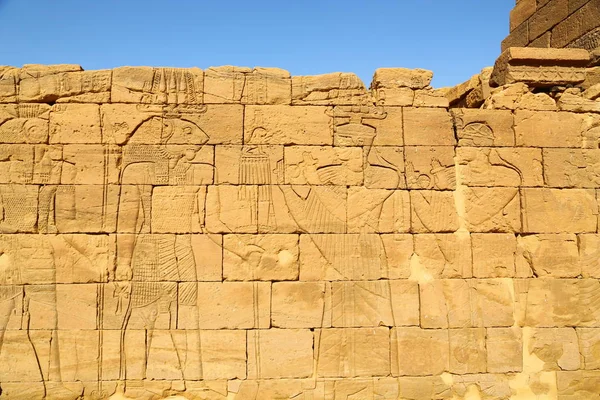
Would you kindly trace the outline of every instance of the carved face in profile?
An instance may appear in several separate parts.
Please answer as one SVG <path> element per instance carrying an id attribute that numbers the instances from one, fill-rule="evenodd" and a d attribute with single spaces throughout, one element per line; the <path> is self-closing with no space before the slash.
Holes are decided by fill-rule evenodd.
<path id="1" fill-rule="evenodd" d="M 208 141 L 209 137 L 200 127 L 193 122 L 181 119 L 169 118 L 165 118 L 163 121 L 163 126 L 162 137 L 165 142 L 164 143 L 170 144 L 203 145 Z"/>
<path id="2" fill-rule="evenodd" d="M 40 119 L 36 118 L 32 118 L 25 121 L 23 128 L 30 143 L 34 143 L 45 142 L 48 134 L 47 125 L 47 121 Z"/>
<path id="3" fill-rule="evenodd" d="M 33 144 L 38 143 L 46 143 L 48 136 L 48 121 L 40 118 L 16 118 L 11 120 L 10 120 L 0 126 L 0 136 L 7 138 L 13 138 L 9 141 L 20 143 L 24 142 Z M 20 132 L 24 133 L 23 137 L 19 135 Z"/>

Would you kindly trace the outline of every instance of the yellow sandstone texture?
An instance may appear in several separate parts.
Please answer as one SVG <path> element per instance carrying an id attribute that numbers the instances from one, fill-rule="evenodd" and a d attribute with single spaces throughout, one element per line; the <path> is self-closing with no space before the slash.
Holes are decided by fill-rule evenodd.
<path id="1" fill-rule="evenodd" d="M 600 233 L 598 229 L 600 186 L 600 113 L 594 110 L 600 89 L 564 88 L 564 75 L 552 90 L 552 66 L 570 62 L 568 55 L 541 71 L 519 64 L 517 74 L 512 60 L 541 59 L 525 50 L 510 51 L 492 75 L 499 88 L 482 87 L 483 78 L 453 91 L 431 89 L 431 71 L 394 68 L 377 70 L 370 90 L 352 73 L 294 77 L 279 69 L 226 67 L 200 69 L 125 67 L 107 71 L 84 71 L 76 65 L 0 67 L 0 399 L 160 399 L 172 396 L 203 400 L 268 400 L 593 399 L 600 395 Z M 448 108 L 451 103 L 475 89 L 477 108 Z M 580 82 L 585 79 L 586 69 L 568 72 Z"/>

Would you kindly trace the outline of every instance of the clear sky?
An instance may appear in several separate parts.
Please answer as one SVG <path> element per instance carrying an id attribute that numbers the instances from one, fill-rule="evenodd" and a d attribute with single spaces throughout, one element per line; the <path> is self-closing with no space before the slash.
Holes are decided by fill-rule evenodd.
<path id="1" fill-rule="evenodd" d="M 501 40 L 508 34 L 509 12 L 516 0 L 194 0 L 0 0 L 0 65 L 75 63 L 87 70 L 110 68 L 125 65 L 138 65 L 183 67 L 196 66 L 201 68 L 224 65 L 278 67 L 289 70 L 293 75 L 308 75 L 339 71 L 357 73 L 369 86 L 374 70 L 379 67 L 423 68 L 434 70 L 434 87 L 451 86 L 463 82 L 486 66 L 492 65 L 499 54 Z"/>

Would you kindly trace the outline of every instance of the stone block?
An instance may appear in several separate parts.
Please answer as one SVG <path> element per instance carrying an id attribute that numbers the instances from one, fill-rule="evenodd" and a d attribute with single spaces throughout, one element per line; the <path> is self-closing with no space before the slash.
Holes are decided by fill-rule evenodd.
<path id="1" fill-rule="evenodd" d="M 416 190 L 410 191 L 412 224 L 411 231 L 417 233 L 431 233 L 454 232 L 459 228 L 459 223 L 458 216 L 455 204 L 454 193 L 450 191 Z"/>
<path id="2" fill-rule="evenodd" d="M 555 26 L 554 26 L 550 32 L 551 37 L 550 42 L 551 46 L 558 48 L 564 47 L 574 40 L 581 36 L 583 32 L 581 31 L 583 14 L 579 11 L 576 11 L 563 20 Z"/>
<path id="3" fill-rule="evenodd" d="M 486 333 L 487 367 L 487 372 L 498 373 L 522 372 L 523 368 L 523 349 L 521 329 L 512 327 L 510 328 L 487 328 Z"/>
<path id="4" fill-rule="evenodd" d="M 592 370 L 598 369 L 600 362 L 598 358 L 598 353 L 600 346 L 600 329 L 594 328 L 576 328 L 577 338 L 578 338 L 579 352 L 581 355 L 581 369 Z"/>
<path id="5" fill-rule="evenodd" d="M 472 277 L 472 260 L 471 239 L 469 234 L 457 233 L 443 233 L 441 234 L 416 234 L 414 237 L 414 254 L 418 257 L 411 259 L 411 273 L 416 263 L 422 275 L 428 279 L 453 278 L 467 278 Z"/>
<path id="6" fill-rule="evenodd" d="M 297 144 L 302 145 L 333 145 L 333 133 L 330 124 L 330 118 L 326 112 L 328 107 L 306 106 L 290 107 L 275 105 L 273 106 L 247 106 L 245 110 L 244 123 L 244 143 L 254 145 L 260 144 L 283 145 Z"/>
<path id="7" fill-rule="evenodd" d="M 434 329 L 423 329 L 416 327 L 408 327 L 404 328 L 393 328 L 391 333 L 392 363 L 392 376 L 408 376 L 431 375 L 439 375 L 449 370 L 450 363 L 449 352 L 450 351 L 448 330 Z"/>
<path id="8" fill-rule="evenodd" d="M 414 400 L 423 399 L 433 399 L 437 397 L 444 398 L 451 398 L 452 394 L 450 388 L 450 383 L 444 381 L 443 377 L 438 375 L 439 376 L 400 376 L 398 380 L 400 388 L 399 392 L 402 398 Z"/>
<path id="9" fill-rule="evenodd" d="M 25 103 L 23 104 L 5 104 L 0 105 L 0 142 L 17 144 L 19 143 L 42 144 L 48 143 L 49 131 L 49 116 L 51 107 L 45 104 L 33 104 Z"/>
<path id="10" fill-rule="evenodd" d="M 513 125 L 514 121 L 514 116 L 510 111 L 502 110 L 462 109 L 452 109 L 451 112 L 457 132 L 458 142 L 458 146 L 514 146 L 515 141 Z"/>
<path id="11" fill-rule="evenodd" d="M 512 282 L 496 279 L 474 279 L 468 280 L 456 279 L 436 280 L 420 285 L 421 313 L 421 327 L 433 329 L 449 328 L 486 327 L 505 327 L 512 326 L 514 322 L 513 313 Z"/>
<path id="12" fill-rule="evenodd" d="M 449 101 L 445 94 L 442 90 L 428 89 L 424 89 L 420 90 L 415 90 L 414 95 L 413 107 L 430 107 L 449 108 Z"/>
<path id="13" fill-rule="evenodd" d="M 518 270 L 524 271 L 530 268 L 534 275 L 540 277 L 547 276 L 561 278 L 574 278 L 580 276 L 582 272 L 579 257 L 578 240 L 575 234 L 541 234 L 539 235 L 533 235 L 521 236 L 517 238 L 518 245 L 516 262 Z"/>
<path id="14" fill-rule="evenodd" d="M 102 142 L 101 137 L 100 110 L 98 105 L 92 104 L 63 104 L 53 106 L 50 115 L 50 143 L 62 143 L 98 144 Z"/>
<path id="15" fill-rule="evenodd" d="M 425 146 L 452 146 L 456 144 L 452 122 L 450 115 L 446 110 L 435 108 L 406 108 L 404 111 L 404 137 L 406 145 Z"/>
<path id="16" fill-rule="evenodd" d="M 354 73 L 341 73 L 337 72 L 328 74 L 309 76 L 292 76 L 292 105 L 365 105 L 372 102 L 370 94 L 365 87 L 363 82 Z"/>
<path id="17" fill-rule="evenodd" d="M 520 82 L 536 87 L 576 84 L 585 81 L 585 66 L 589 63 L 590 55 L 585 49 L 561 49 L 526 47 L 512 47 L 505 50 L 496 61 L 491 77 L 490 84 L 495 87 Z M 541 30 L 539 29 L 540 23 L 538 18 L 539 10 L 528 23 L 529 29 L 529 40 L 535 39 L 554 24 L 559 22 L 568 15 L 561 17 L 552 24 Z M 562 4 L 566 7 L 567 0 L 556 0 L 552 4 Z M 544 7 L 541 11 L 545 13 L 550 7 Z"/>
<path id="18" fill-rule="evenodd" d="M 461 184 L 472 187 L 508 187 L 531 186 L 544 186 L 542 160 L 542 150 L 533 148 L 497 148 L 471 147 L 457 147 L 458 180 Z"/>
<path id="19" fill-rule="evenodd" d="M 595 327 L 599 326 L 596 295 L 600 290 L 600 283 L 593 279 L 565 279 L 537 278 L 539 279 L 525 280 L 515 282 L 516 314 L 520 326 L 541 327 L 564 327 L 568 326 Z"/>
<path id="20" fill-rule="evenodd" d="M 296 221 L 289 212 L 288 203 L 293 202 L 292 206 L 299 206 L 296 193 L 294 189 L 301 190 L 297 187 L 283 186 L 278 187 L 263 185 L 216 185 L 208 187 L 206 202 L 206 231 L 213 233 L 292 233 L 299 231 Z M 345 221 L 345 208 L 342 214 Z M 292 211 L 303 212 L 293 208 Z M 316 187 L 309 190 L 317 191 Z"/>
<path id="21" fill-rule="evenodd" d="M 206 201 L 206 186 L 159 186 L 152 189 L 151 229 L 152 233 L 193 233 L 202 232 L 201 224 L 204 214 L 204 205 Z"/>
<path id="22" fill-rule="evenodd" d="M 377 146 L 362 150 L 367 159 L 367 163 L 364 167 L 364 186 L 369 189 L 402 189 L 407 188 L 405 168 L 405 156 L 404 147 L 386 146 Z"/>
<path id="23" fill-rule="evenodd" d="M 93 330 L 98 328 L 95 315 L 98 304 L 98 299 L 102 285 L 94 284 L 63 284 L 56 286 L 56 313 L 58 317 L 58 328 L 62 330 Z"/>
<path id="24" fill-rule="evenodd" d="M 38 210 L 38 195 L 39 187 L 35 185 L 0 185 L 0 195 L 3 212 L 3 218 L 0 222 L 0 233 L 32 233 L 36 231 L 36 226 Z"/>
<path id="25" fill-rule="evenodd" d="M 543 149 L 544 165 L 544 177 L 548 186 L 559 188 L 594 188 L 600 185 L 600 149 Z"/>
<path id="26" fill-rule="evenodd" d="M 390 281 L 365 281 L 331 282 L 331 327 L 353 327 L 406 326 L 419 324 L 419 308 L 418 285 L 414 282 L 399 280 Z"/>
<path id="27" fill-rule="evenodd" d="M 585 189 L 570 189 L 526 188 L 522 190 L 523 201 L 523 231 L 527 233 L 580 233 L 595 232 L 597 228 L 598 204 L 593 190 Z"/>
<path id="28" fill-rule="evenodd" d="M 262 280 L 297 280 L 299 274 L 298 247 L 299 239 L 298 235 L 291 234 L 243 235 L 225 235 L 223 242 L 223 275 L 226 280 L 231 281 L 241 280 L 245 281 Z"/>
<path id="29" fill-rule="evenodd" d="M 198 289 L 199 326 L 205 329 L 241 329 L 268 328 L 270 324 L 270 303 L 271 291 L 270 284 L 265 282 L 199 282 Z"/>
<path id="30" fill-rule="evenodd" d="M 449 344 L 449 369 L 450 373 L 463 374 L 487 372 L 486 334 L 486 328 L 464 328 L 462 329 L 452 329 L 448 330 Z"/>
<path id="31" fill-rule="evenodd" d="M 538 7 L 538 9 L 529 21 L 529 36 L 530 40 L 534 39 L 564 19 L 569 15 L 569 0 L 555 0 L 548 3 L 542 7 Z"/>
<path id="32" fill-rule="evenodd" d="M 528 23 L 524 22 L 513 30 L 512 29 L 510 33 L 501 43 L 501 51 L 505 51 L 510 48 L 517 47 L 525 47 L 529 44 L 529 40 Z"/>
<path id="33" fill-rule="evenodd" d="M 350 187 L 348 191 L 347 214 L 347 233 L 403 233 L 410 231 L 410 205 L 409 192 L 401 190 L 369 189 L 362 187 Z"/>
<path id="34" fill-rule="evenodd" d="M 347 147 L 354 146 L 365 147 L 365 153 L 369 154 L 367 162 L 379 163 L 383 161 L 370 152 L 371 145 L 380 146 L 401 146 L 403 142 L 403 128 L 402 124 L 403 112 L 402 107 L 384 107 L 369 105 L 362 106 L 337 106 L 326 109 L 326 115 L 333 117 L 333 132 L 334 138 L 333 142 L 334 146 Z"/>
<path id="35" fill-rule="evenodd" d="M 317 375 L 324 378 L 351 377 L 388 376 L 390 372 L 390 329 L 385 327 L 376 328 L 340 328 L 324 329 L 316 332 L 315 354 L 317 369 Z"/>
<path id="36" fill-rule="evenodd" d="M 307 329 L 270 329 L 266 330 L 247 330 L 248 337 L 247 341 L 248 345 L 248 379 L 254 379 L 261 378 L 265 379 L 278 378 L 304 378 L 311 377 L 313 373 L 313 332 Z"/>
<path id="37" fill-rule="evenodd" d="M 405 148 L 406 175 L 407 187 L 413 189 L 452 190 L 456 188 L 456 172 L 454 166 L 454 160 L 455 152 L 454 147 L 448 146 L 411 146 Z"/>
<path id="38" fill-rule="evenodd" d="M 362 186 L 364 174 L 363 155 L 363 149 L 359 147 L 292 146 L 285 148 L 285 183 L 295 185 L 324 185 L 347 186 Z"/>
<path id="39" fill-rule="evenodd" d="M 272 284 L 271 321 L 273 327 L 286 328 L 320 328 L 328 324 L 325 320 L 325 311 L 326 297 L 329 291 L 327 283 L 322 282 L 276 282 Z"/>
<path id="40" fill-rule="evenodd" d="M 17 101 L 18 92 L 19 70 L 20 69 L 8 66 L 0 66 L 0 103 L 13 103 Z"/>
<path id="41" fill-rule="evenodd" d="M 535 13 L 537 7 L 536 0 L 522 0 L 517 2 L 516 6 L 511 10 L 510 15 L 510 28 L 511 32 L 524 22 Z"/>
<path id="42" fill-rule="evenodd" d="M 429 86 L 433 77 L 433 72 L 428 70 L 420 69 L 396 68 L 380 68 L 375 71 L 371 87 L 375 89 L 382 88 L 397 88 L 406 87 L 412 89 L 423 89 Z"/>
<path id="43" fill-rule="evenodd" d="M 201 344 L 202 378 L 207 380 L 214 379 L 246 379 L 246 353 L 247 349 L 246 340 L 246 331 L 240 330 L 200 330 Z"/>
<path id="44" fill-rule="evenodd" d="M 464 205 L 464 221 L 469 232 L 519 232 L 521 229 L 521 211 L 519 189 L 515 187 L 464 187 L 457 192 L 457 203 Z"/>
<path id="45" fill-rule="evenodd" d="M 224 66 L 220 67 L 211 67 L 204 71 L 204 102 L 208 104 L 231 103 L 254 104 L 291 104 L 291 78 L 289 72 L 275 68 L 264 68 L 258 67 L 253 69 L 240 67 Z"/>
<path id="46" fill-rule="evenodd" d="M 249 145 L 243 146 L 236 145 L 232 146 L 216 146 L 215 151 L 216 184 L 232 184 L 236 185 L 253 184 L 267 185 L 277 183 L 276 168 L 277 164 L 283 161 L 283 146 L 277 146 L 261 145 L 255 146 Z"/>
<path id="47" fill-rule="evenodd" d="M 544 371 L 557 370 L 577 370 L 581 368 L 578 340 L 576 332 L 574 328 L 533 328 L 530 335 L 527 339 L 528 343 L 524 360 L 526 364 L 533 364 L 537 362 L 540 369 Z"/>
<path id="48" fill-rule="evenodd" d="M 473 276 L 477 278 L 493 278 L 514 277 L 524 273 L 517 269 L 515 260 L 517 252 L 517 239 L 514 234 L 510 233 L 471 233 L 472 246 L 473 268 Z"/>
<path id="49" fill-rule="evenodd" d="M 579 259 L 581 270 L 583 277 L 600 278 L 600 236 L 596 234 L 581 234 L 577 236 L 579 251 Z"/>
<path id="50" fill-rule="evenodd" d="M 113 69 L 111 97 L 112 102 L 117 103 L 167 104 L 181 104 L 186 105 L 203 104 L 204 72 L 197 68 L 163 68 L 141 67 L 121 67 Z"/>
<path id="51" fill-rule="evenodd" d="M 106 103 L 110 101 L 111 97 L 111 88 L 112 70 L 85 71 L 72 67 L 73 71 L 66 71 L 46 74 L 40 71 L 34 71 L 31 69 L 26 72 L 22 71 L 19 82 L 19 102 L 40 102 L 51 103 L 55 102 L 59 103 L 63 102 L 84 103 Z"/>
<path id="52" fill-rule="evenodd" d="M 597 389 L 600 385 L 600 372 L 596 371 L 581 371 L 560 371 L 556 372 L 557 390 L 558 395 L 566 399 L 576 399 L 577 397 L 584 398 L 593 398 L 593 396 L 597 395 Z"/>
<path id="53" fill-rule="evenodd" d="M 411 235 L 403 234 L 388 235 L 366 234 L 302 234 L 300 238 L 300 280 L 305 281 L 332 280 L 364 280 L 397 279 L 408 278 L 410 274 L 410 261 L 413 250 L 413 239 Z"/>
<path id="54" fill-rule="evenodd" d="M 591 116 L 571 113 L 559 112 L 535 112 L 522 110 L 515 113 L 515 122 L 516 146 L 539 147 L 561 147 L 578 148 L 582 147 L 584 133 L 590 129 L 594 120 Z"/>

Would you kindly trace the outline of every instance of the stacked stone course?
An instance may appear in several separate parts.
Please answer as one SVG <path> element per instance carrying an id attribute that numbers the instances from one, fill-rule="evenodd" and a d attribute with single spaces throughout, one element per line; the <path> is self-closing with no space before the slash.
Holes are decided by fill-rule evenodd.
<path id="1" fill-rule="evenodd" d="M 568 48 L 581 48 L 590 51 L 600 48 L 600 1 L 596 0 L 517 0 L 516 5 L 510 14 L 510 34 L 502 43 L 502 51 L 512 47 Z"/>
<path id="2" fill-rule="evenodd" d="M 84 71 L 76 65 L 30 66 L 0 69 L 0 399 L 88 399 L 122 395 L 137 399 L 159 399 L 175 394 L 191 399 L 526 399 L 588 399 L 600 393 L 600 237 L 598 228 L 600 189 L 600 117 L 598 84 L 581 87 L 583 78 L 540 90 L 537 84 L 510 81 L 492 89 L 498 77 L 488 72 L 474 78 L 473 84 L 450 90 L 432 90 L 429 70 L 377 69 L 369 91 L 353 73 L 293 77 L 280 69 L 225 67 L 202 69 L 127 67 L 104 71 Z"/>

